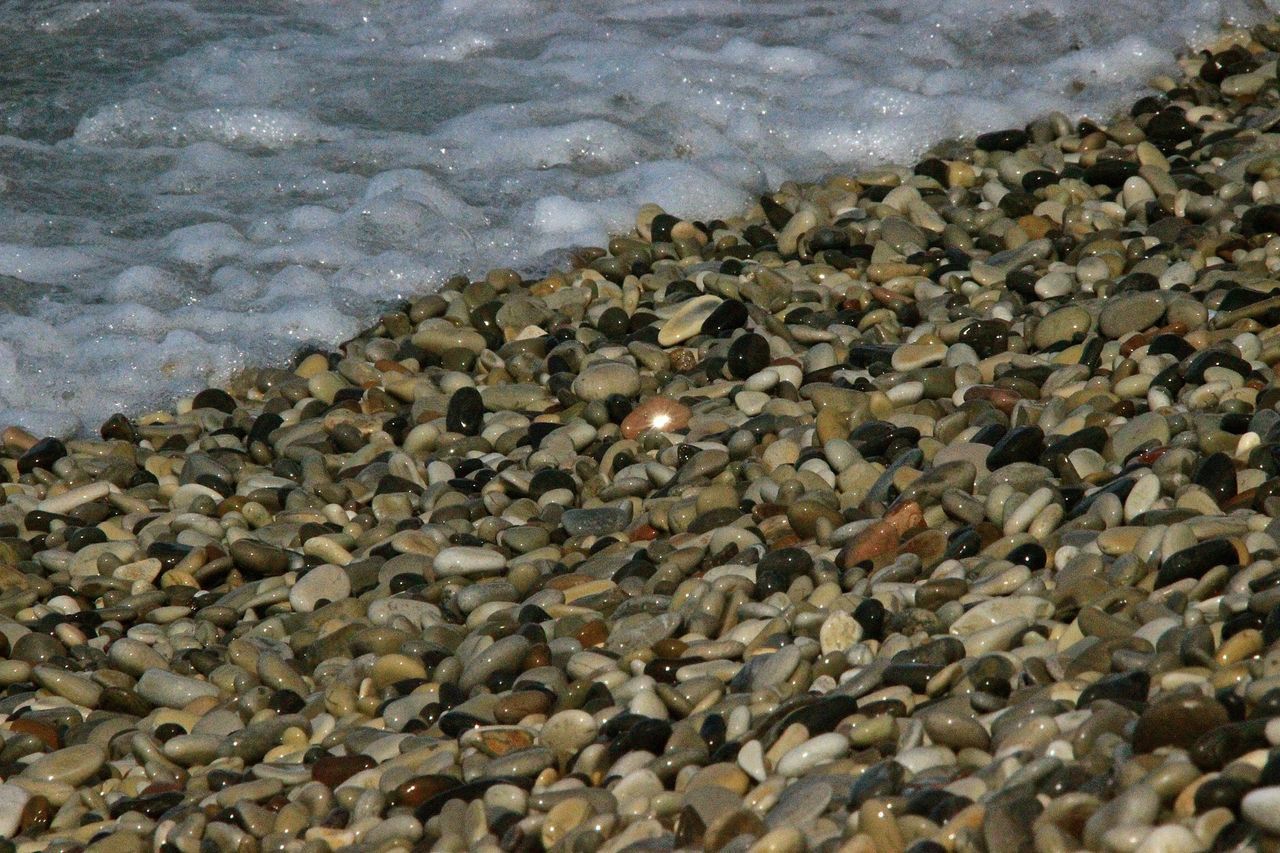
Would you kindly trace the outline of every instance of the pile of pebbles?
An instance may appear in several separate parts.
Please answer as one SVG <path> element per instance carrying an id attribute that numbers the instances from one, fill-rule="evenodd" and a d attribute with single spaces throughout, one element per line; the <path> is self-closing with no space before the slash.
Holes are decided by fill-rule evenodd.
<path id="1" fill-rule="evenodd" d="M 1229 32 L 1107 126 L 1058 116 L 942 148 L 918 164 L 780 187 L 740 217 L 693 223 L 646 206 L 629 234 L 575 253 L 573 267 L 534 280 L 500 269 L 406 304 L 336 351 L 301 354 L 292 369 L 259 369 L 162 412 L 105 422 L 100 440 L 39 438 L 12 427 L 0 435 L 0 850 L 321 853 L 332 851 L 963 851 L 1191 851 L 1280 849 L 1280 294 L 1280 24 Z"/>

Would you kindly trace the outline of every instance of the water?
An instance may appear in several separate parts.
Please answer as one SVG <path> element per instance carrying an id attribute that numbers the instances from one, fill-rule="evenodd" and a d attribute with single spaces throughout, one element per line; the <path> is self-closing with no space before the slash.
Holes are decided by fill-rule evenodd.
<path id="1" fill-rule="evenodd" d="M 0 420 L 49 434 L 91 429 L 115 410 L 136 414 L 225 378 L 245 363 L 282 362 L 302 344 L 339 342 L 391 301 L 430 289 L 450 274 L 504 265 L 537 270 L 569 245 L 598 244 L 648 200 L 686 217 L 724 214 L 772 184 L 887 159 L 907 160 L 942 138 L 1022 123 L 1052 109 L 1103 116 L 1135 93 L 1152 73 L 1170 69 L 1174 51 L 1212 37 L 1224 20 L 1255 21 L 1268 13 L 1262 0 L 999 0 L 732 2 L 728 0 L 475 0 L 380 2 L 255 0 L 74 2 L 0 1 Z"/>

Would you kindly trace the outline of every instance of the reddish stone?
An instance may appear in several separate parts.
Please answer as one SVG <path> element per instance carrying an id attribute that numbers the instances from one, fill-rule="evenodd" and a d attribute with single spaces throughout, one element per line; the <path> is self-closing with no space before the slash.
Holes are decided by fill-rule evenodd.
<path id="1" fill-rule="evenodd" d="M 646 524 L 642 524 L 632 529 L 629 533 L 630 542 L 651 541 L 657 538 L 659 532 L 652 525 Z"/>
<path id="2" fill-rule="evenodd" d="M 393 804 L 409 807 L 416 807 L 436 795 L 457 787 L 461 784 L 460 780 L 451 776 L 436 774 L 413 777 L 397 786 L 391 794 L 390 799 Z"/>
<path id="3" fill-rule="evenodd" d="M 501 696 L 494 705 L 493 711 L 496 722 L 503 724 L 514 724 L 528 716 L 538 714 L 544 714 L 551 708 L 551 698 L 544 692 L 540 690 L 520 690 Z"/>
<path id="4" fill-rule="evenodd" d="M 491 757 L 499 757 L 533 746 L 533 739 L 530 733 L 522 729 L 484 729 L 479 732 L 479 749 Z"/>
<path id="5" fill-rule="evenodd" d="M 937 564 L 942 559 L 947 547 L 947 535 L 940 530 L 926 530 L 914 536 L 902 546 L 902 551 L 915 554 L 920 557 L 922 565 L 926 568 Z"/>
<path id="6" fill-rule="evenodd" d="M 1154 463 L 1166 453 L 1170 448 L 1169 446 L 1161 446 L 1144 452 L 1133 458 L 1133 462 L 1140 466 L 1148 466 Z"/>
<path id="7" fill-rule="evenodd" d="M 837 565 L 844 570 L 860 563 L 895 556 L 900 537 L 895 526 L 887 521 L 880 521 L 872 524 L 855 535 L 841 550 L 837 558 Z"/>
<path id="8" fill-rule="evenodd" d="M 1154 337 L 1149 333 L 1137 333 L 1125 339 L 1121 344 L 1119 350 L 1119 354 L 1123 357 L 1127 357 L 1140 348 L 1149 344 Z"/>
<path id="9" fill-rule="evenodd" d="M 144 787 L 139 793 L 140 796 L 150 796 L 178 791 L 179 792 L 183 790 L 182 785 L 175 783 L 164 783 L 154 782 Z"/>
<path id="10" fill-rule="evenodd" d="M 589 648 L 603 644 L 608 637 L 608 629 L 604 622 L 598 619 L 593 619 L 582 626 L 577 633 L 577 638 L 584 648 Z"/>
<path id="11" fill-rule="evenodd" d="M 868 288 L 871 295 L 878 301 L 887 306 L 902 306 L 911 304 L 915 302 L 914 298 L 904 294 L 900 294 L 883 287 L 874 285 Z"/>
<path id="12" fill-rule="evenodd" d="M 652 647 L 654 654 L 660 658 L 671 659 L 679 659 L 683 657 L 688 648 L 688 644 L 676 638 L 665 638 L 655 642 Z"/>
<path id="13" fill-rule="evenodd" d="M 52 726 L 33 720 L 20 718 L 11 722 L 9 726 L 12 731 L 31 735 L 39 739 L 51 750 L 56 750 L 60 748 L 58 733 Z"/>
<path id="14" fill-rule="evenodd" d="M 910 532 L 925 527 L 925 520 L 921 506 L 916 501 L 906 501 L 896 505 L 884 516 L 883 520 L 893 525 L 901 537 Z"/>
<path id="15" fill-rule="evenodd" d="M 383 372 L 395 372 L 409 375 L 410 371 L 403 365 L 398 362 L 387 359 L 378 359 L 374 364 L 375 368 Z"/>
<path id="16" fill-rule="evenodd" d="M 784 514 L 786 511 L 786 507 L 778 504 L 768 503 L 758 503 L 752 509 L 752 514 L 753 520 L 758 521 Z"/>
<path id="17" fill-rule="evenodd" d="M 1229 512 L 1235 509 L 1251 507 L 1258 494 L 1258 489 L 1254 488 L 1240 492 L 1223 503 L 1221 508 L 1225 511 Z"/>
<path id="18" fill-rule="evenodd" d="M 334 790 L 348 779 L 360 772 L 377 766 L 375 760 L 367 755 L 357 754 L 358 755 L 342 756 L 326 755 L 319 758 L 312 767 L 312 778 Z"/>
<path id="19" fill-rule="evenodd" d="M 545 643 L 536 643 L 530 647 L 523 660 L 521 666 L 521 670 L 524 671 L 550 665 L 551 659 L 549 648 Z"/>
<path id="20" fill-rule="evenodd" d="M 986 400 L 1001 411 L 1010 415 L 1016 403 L 1022 399 L 1021 395 L 1009 389 L 983 385 L 976 385 L 966 389 L 964 396 L 965 401 Z"/>
<path id="21" fill-rule="evenodd" d="M 24 806 L 19 821 L 20 835 L 34 835 L 42 832 L 48 828 L 53 817 L 53 810 L 49 801 L 45 796 L 37 794 L 31 797 Z"/>
<path id="22" fill-rule="evenodd" d="M 620 425 L 621 435 L 627 439 L 634 439 L 647 431 L 654 430 L 661 432 L 677 432 L 686 428 L 691 416 L 690 409 L 677 401 L 667 397 L 655 396 L 644 401 L 623 419 Z"/>

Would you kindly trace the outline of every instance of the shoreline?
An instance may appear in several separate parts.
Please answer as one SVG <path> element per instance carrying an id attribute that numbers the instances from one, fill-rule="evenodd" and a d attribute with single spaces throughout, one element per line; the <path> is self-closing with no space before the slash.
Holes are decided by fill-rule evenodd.
<path id="1" fill-rule="evenodd" d="M 1225 32 L 1209 54 L 1183 58 L 1184 74 L 1103 125 L 1053 115 L 964 143 L 942 142 L 914 167 L 886 166 L 778 188 L 729 219 L 688 222 L 647 204 L 630 233 L 575 252 L 575 267 L 530 280 L 502 268 L 388 309 L 371 328 L 329 351 L 300 354 L 291 367 L 254 367 L 163 412 L 109 418 L 97 439 L 42 439 L 11 426 L 0 434 L 0 851 L 532 850 L 935 851 L 1280 849 L 1280 524 L 1280 134 L 1280 23 Z"/>

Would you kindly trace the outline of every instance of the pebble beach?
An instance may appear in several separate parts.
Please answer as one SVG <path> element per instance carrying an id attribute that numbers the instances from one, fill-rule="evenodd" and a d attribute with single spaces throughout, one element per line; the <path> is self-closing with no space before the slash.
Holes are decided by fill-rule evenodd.
<path id="1" fill-rule="evenodd" d="M 93 438 L 54 439 L 9 426 L 0 444 L 0 852 L 327 853 L 331 851 L 708 851 L 887 853 L 1189 853 L 1280 848 L 1280 228 L 1280 23 L 1227 31 L 1107 123 L 1051 114 L 1026 125 L 936 146 L 925 159 L 780 186 L 727 218 L 691 222 L 646 204 L 630 230 L 538 277 L 499 268 L 390 308 L 356 338 L 202 391 L 166 411 L 113 415 Z"/>

